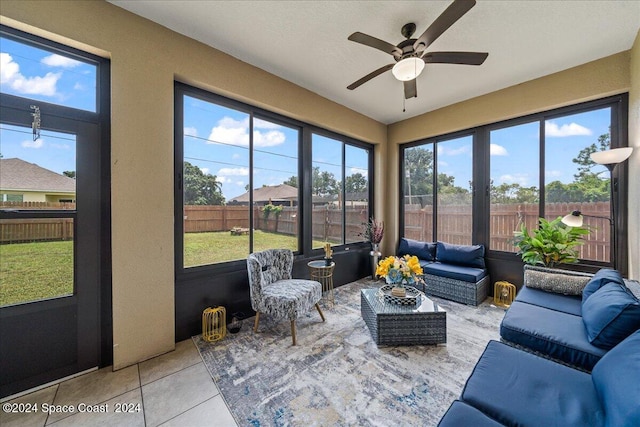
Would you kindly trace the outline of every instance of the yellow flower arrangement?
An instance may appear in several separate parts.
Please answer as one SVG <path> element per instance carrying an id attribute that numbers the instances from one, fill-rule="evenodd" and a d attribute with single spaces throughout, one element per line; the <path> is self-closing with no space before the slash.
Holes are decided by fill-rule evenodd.
<path id="1" fill-rule="evenodd" d="M 384 277 L 387 284 L 402 285 L 406 284 L 411 285 L 422 281 L 423 271 L 418 259 L 416 256 L 405 255 L 404 257 L 389 256 L 380 261 L 376 269 L 376 276 Z"/>

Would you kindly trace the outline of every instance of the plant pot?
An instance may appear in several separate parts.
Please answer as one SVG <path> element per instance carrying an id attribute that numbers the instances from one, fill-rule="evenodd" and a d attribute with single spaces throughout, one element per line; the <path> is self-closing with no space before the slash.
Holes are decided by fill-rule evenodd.
<path id="1" fill-rule="evenodd" d="M 372 279 L 375 280 L 376 278 L 376 270 L 378 265 L 379 259 L 382 254 L 379 250 L 379 244 L 372 244 L 372 250 L 370 253 L 371 258 L 372 274 Z"/>

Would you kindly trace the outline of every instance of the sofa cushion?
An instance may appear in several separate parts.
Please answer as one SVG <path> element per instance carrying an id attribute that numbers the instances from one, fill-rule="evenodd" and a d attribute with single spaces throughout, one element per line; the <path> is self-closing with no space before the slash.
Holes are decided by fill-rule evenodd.
<path id="1" fill-rule="evenodd" d="M 478 268 L 449 264 L 444 264 L 440 262 L 434 262 L 422 267 L 424 274 L 431 274 L 471 283 L 476 283 L 487 275 L 487 270 L 482 268 Z"/>
<path id="2" fill-rule="evenodd" d="M 485 251 L 483 245 L 455 245 L 442 242 L 437 242 L 436 253 L 436 261 L 453 264 L 484 269 L 485 265 L 484 257 Z"/>
<path id="3" fill-rule="evenodd" d="M 477 409 L 459 400 L 455 400 L 451 405 L 443 417 L 438 424 L 438 427 L 458 427 L 463 426 L 486 427 L 498 427 L 503 425 L 489 417 Z"/>
<path id="4" fill-rule="evenodd" d="M 468 380 L 462 393 L 461 400 L 471 405 L 497 421 L 507 425 L 532 426 L 603 426 L 605 416 L 590 375 L 585 373 L 495 341 L 490 341 Z"/>
<path id="5" fill-rule="evenodd" d="M 436 243 L 424 242 L 403 238 L 401 238 L 399 244 L 397 252 L 399 256 L 409 255 L 418 257 L 420 260 L 431 261 L 435 261 L 436 249 Z"/>
<path id="6" fill-rule="evenodd" d="M 612 269 L 601 269 L 593 275 L 592 279 L 588 282 L 583 290 L 582 295 L 583 302 L 585 301 L 594 293 L 604 285 L 609 282 L 614 282 L 624 284 L 621 274 L 617 271 Z"/>
<path id="7" fill-rule="evenodd" d="M 592 372 L 592 379 L 597 393 L 604 407 L 607 425 L 623 427 L 640 426 L 640 331 L 636 331 L 610 351 L 597 363 Z"/>
<path id="8" fill-rule="evenodd" d="M 578 296 L 567 296 L 536 289 L 530 288 L 527 286 L 523 286 L 518 293 L 515 300 L 522 302 L 577 316 L 581 316 L 582 304 L 582 299 Z"/>
<path id="9" fill-rule="evenodd" d="M 500 328 L 500 335 L 505 340 L 581 368 L 590 371 L 600 358 L 606 353 L 604 349 L 597 347 L 590 343 L 581 317 L 521 302 L 515 301 L 504 316 Z"/>
<path id="10" fill-rule="evenodd" d="M 611 349 L 640 327 L 640 303 L 626 287 L 614 282 L 609 282 L 596 291 L 583 303 L 582 310 L 583 321 L 586 328 L 589 341 L 599 347 Z"/>
<path id="11" fill-rule="evenodd" d="M 539 289 L 550 292 L 568 295 L 581 295 L 586 284 L 588 283 L 592 276 L 591 274 L 571 271 L 552 268 L 548 268 L 536 266 L 524 265 L 524 284 L 531 288 Z"/>

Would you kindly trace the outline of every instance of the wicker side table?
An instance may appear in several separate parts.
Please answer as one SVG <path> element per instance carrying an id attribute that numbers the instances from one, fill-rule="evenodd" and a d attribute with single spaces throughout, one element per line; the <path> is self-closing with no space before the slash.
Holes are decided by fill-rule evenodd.
<path id="1" fill-rule="evenodd" d="M 311 279 L 320 282 L 322 286 L 322 300 L 328 305 L 335 305 L 333 286 L 333 271 L 336 264 L 332 261 L 330 266 L 326 266 L 324 261 L 317 260 L 319 261 L 310 261 L 308 264 Z"/>

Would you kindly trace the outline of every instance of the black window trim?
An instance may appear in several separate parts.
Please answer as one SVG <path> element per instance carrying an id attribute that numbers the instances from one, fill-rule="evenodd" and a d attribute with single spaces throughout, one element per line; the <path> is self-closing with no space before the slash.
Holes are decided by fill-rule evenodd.
<path id="1" fill-rule="evenodd" d="M 324 249 L 312 249 L 311 216 L 310 204 L 303 201 L 311 200 L 311 137 L 313 133 L 343 142 L 343 159 L 345 143 L 368 151 L 369 183 L 369 216 L 373 216 L 374 198 L 374 145 L 309 123 L 304 122 L 194 86 L 175 79 L 174 86 L 174 218 L 181 218 L 183 209 L 183 198 L 181 186 L 184 139 L 182 127 L 184 122 L 183 96 L 189 96 L 248 114 L 251 122 L 254 117 L 274 122 L 290 128 L 299 129 L 298 174 L 299 197 L 302 202 L 298 204 L 299 214 L 302 219 L 298 225 L 298 251 L 294 253 L 295 259 L 318 257 Z M 221 274 L 246 271 L 246 259 L 241 259 L 184 268 L 183 227 L 182 222 L 176 220 L 174 225 L 175 275 L 179 282 L 195 280 L 215 274 Z M 334 253 L 354 247 L 368 247 L 368 242 L 356 242 L 334 246 Z M 252 160 L 253 154 L 250 150 L 250 167 L 252 171 Z M 253 189 L 252 173 L 250 173 L 250 184 Z M 249 131 L 251 148 L 253 133 Z"/>

